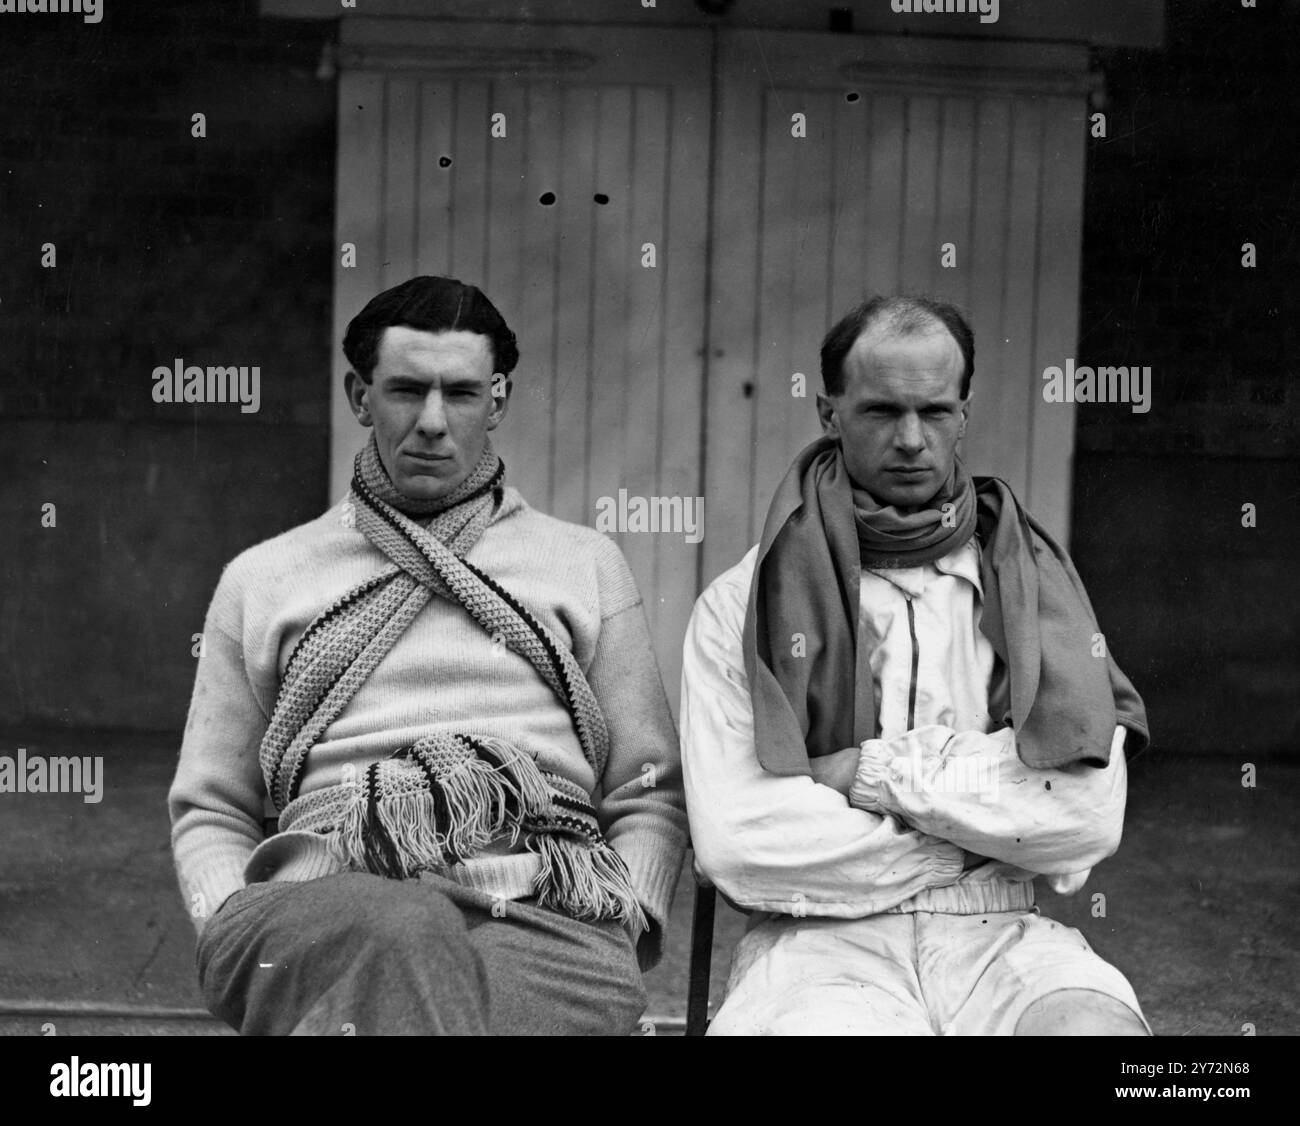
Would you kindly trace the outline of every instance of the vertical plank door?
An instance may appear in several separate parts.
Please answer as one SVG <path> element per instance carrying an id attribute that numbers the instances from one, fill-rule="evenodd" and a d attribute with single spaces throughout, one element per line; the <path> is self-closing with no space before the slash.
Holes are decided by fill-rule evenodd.
<path id="1" fill-rule="evenodd" d="M 337 346 L 348 321 L 373 295 L 418 273 L 446 274 L 482 287 L 517 334 L 521 354 L 508 417 L 492 438 L 507 465 L 508 479 L 538 509 L 568 521 L 594 526 L 602 499 L 703 496 L 701 460 L 711 39 L 700 30 L 356 19 L 341 25 L 337 241 L 356 245 L 357 266 L 336 268 L 331 456 L 333 495 L 346 490 L 353 456 L 366 436 L 350 414 L 341 386 L 347 365 Z M 702 544 L 687 543 L 682 532 L 616 533 L 645 599 L 660 667 L 674 710 L 677 705 L 681 642 L 697 586 Z"/>
<path id="2" fill-rule="evenodd" d="M 1043 402 L 1041 370 L 1072 355 L 1076 337 L 1087 77 L 1087 51 L 1071 47 L 908 39 L 893 37 L 724 30 L 720 34 L 717 174 L 714 183 L 713 295 L 706 425 L 706 494 L 711 511 L 701 579 L 707 583 L 757 542 L 772 491 L 797 451 L 820 432 L 815 409 L 821 339 L 834 321 L 868 293 L 918 292 L 956 303 L 966 311 L 977 337 L 972 416 L 963 454 L 973 472 L 1000 474 L 1055 535 L 1067 538 L 1073 406 Z M 956 264 L 945 268 L 941 254 L 951 242 Z"/>

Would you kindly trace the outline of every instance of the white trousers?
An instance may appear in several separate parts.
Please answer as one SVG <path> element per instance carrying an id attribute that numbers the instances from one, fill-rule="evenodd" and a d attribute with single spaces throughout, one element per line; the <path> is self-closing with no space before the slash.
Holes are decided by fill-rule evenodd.
<path id="1" fill-rule="evenodd" d="M 1125 1003 L 1151 1032 L 1132 988 L 1123 974 L 1096 954 L 1079 931 L 1041 916 L 1035 909 L 972 915 L 928 913 L 885 914 L 849 920 L 776 915 L 758 924 L 745 935 L 734 952 L 726 999 L 709 1029 L 709 1035 L 1011 1035 L 1027 1007 L 1049 994 L 1064 989 L 1092 990 Z"/>

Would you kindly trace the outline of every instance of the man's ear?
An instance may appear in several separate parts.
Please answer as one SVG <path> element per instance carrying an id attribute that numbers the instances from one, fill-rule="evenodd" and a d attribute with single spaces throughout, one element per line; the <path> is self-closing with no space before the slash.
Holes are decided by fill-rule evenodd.
<path id="1" fill-rule="evenodd" d="M 961 421 L 959 437 L 964 436 L 969 418 L 970 408 L 973 397 L 973 391 L 970 391 L 962 404 L 961 411 Z"/>
<path id="2" fill-rule="evenodd" d="M 832 438 L 840 438 L 840 431 L 833 401 L 828 395 L 819 391 L 816 396 L 816 404 L 819 418 L 825 435 Z"/>
<path id="3" fill-rule="evenodd" d="M 494 402 L 487 421 L 487 430 L 494 430 L 504 418 L 508 410 L 509 400 L 513 385 L 509 377 L 501 373 L 493 373 L 491 391 Z"/>
<path id="4" fill-rule="evenodd" d="M 362 380 L 358 373 L 350 369 L 345 376 L 345 391 L 351 408 L 359 423 L 364 426 L 369 427 L 373 425 L 369 407 L 368 398 L 371 385 Z"/>

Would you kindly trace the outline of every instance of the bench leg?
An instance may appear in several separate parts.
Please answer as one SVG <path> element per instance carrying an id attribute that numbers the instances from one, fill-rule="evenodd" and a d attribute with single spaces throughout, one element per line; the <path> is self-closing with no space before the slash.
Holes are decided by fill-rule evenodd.
<path id="1" fill-rule="evenodd" d="M 708 1026 L 708 1013 L 716 892 L 713 886 L 697 882 L 695 887 L 689 976 L 686 1036 L 703 1036 Z"/>

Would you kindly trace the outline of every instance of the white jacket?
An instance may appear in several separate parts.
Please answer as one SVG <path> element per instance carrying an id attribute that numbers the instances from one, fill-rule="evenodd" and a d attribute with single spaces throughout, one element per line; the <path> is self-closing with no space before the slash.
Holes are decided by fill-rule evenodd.
<path id="1" fill-rule="evenodd" d="M 715 581 L 696 602 L 685 639 L 680 721 L 685 787 L 697 868 L 736 906 L 749 910 L 850 918 L 885 912 L 922 911 L 968 914 L 1025 909 L 1033 905 L 1033 877 L 1044 873 L 1055 891 L 1068 895 L 1081 889 L 1092 866 L 1117 850 L 1126 800 L 1125 729 L 1117 727 L 1108 766 L 1033 770 L 1021 763 L 1010 728 L 991 732 L 990 699 L 1006 698 L 1006 674 L 978 626 L 982 601 L 978 549 L 973 539 L 954 552 L 925 567 L 862 572 L 859 625 L 873 641 L 871 665 L 880 738 L 865 741 L 849 799 L 806 776 L 781 776 L 764 771 L 754 752 L 752 708 L 742 654 L 742 630 L 757 547 Z"/>

